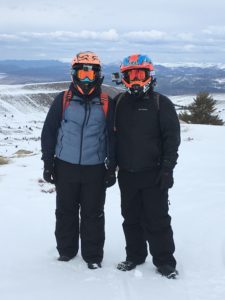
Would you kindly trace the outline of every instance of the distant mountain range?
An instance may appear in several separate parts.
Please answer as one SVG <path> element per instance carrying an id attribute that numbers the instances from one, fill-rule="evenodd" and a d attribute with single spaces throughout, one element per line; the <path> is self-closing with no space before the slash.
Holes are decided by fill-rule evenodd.
<path id="1" fill-rule="evenodd" d="M 172 66 L 168 64 L 163 65 L 155 65 L 157 81 L 157 90 L 168 95 L 195 94 L 201 91 L 206 91 L 210 93 L 225 93 L 225 68 L 218 65 L 180 65 Z M 17 84 L 36 83 L 51 82 L 70 81 L 70 64 L 58 61 L 48 60 L 36 60 L 31 61 L 25 60 L 8 60 L 4 61 L 0 61 L 0 85 L 7 84 Z M 111 80 L 111 73 L 119 71 L 119 64 L 115 64 L 103 65 L 103 71 L 105 78 L 104 83 L 112 85 Z"/>

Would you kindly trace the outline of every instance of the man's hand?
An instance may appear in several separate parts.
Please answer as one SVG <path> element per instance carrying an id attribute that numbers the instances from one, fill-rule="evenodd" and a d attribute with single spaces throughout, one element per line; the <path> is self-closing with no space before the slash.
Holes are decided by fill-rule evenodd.
<path id="1" fill-rule="evenodd" d="M 44 168 L 43 177 L 46 182 L 53 184 L 55 184 L 56 180 L 55 176 L 54 161 L 52 160 L 53 161 L 44 162 Z"/>
<path id="2" fill-rule="evenodd" d="M 108 188 L 112 186 L 116 183 L 116 177 L 115 170 L 113 169 L 108 169 L 107 171 L 106 169 L 105 180 L 105 187 Z"/>
<path id="3" fill-rule="evenodd" d="M 157 176 L 156 184 L 160 185 L 160 189 L 163 190 L 164 190 L 168 189 L 172 187 L 174 183 L 173 175 L 173 171 L 168 169 L 163 169 L 161 170 L 160 171 L 158 178 Z"/>

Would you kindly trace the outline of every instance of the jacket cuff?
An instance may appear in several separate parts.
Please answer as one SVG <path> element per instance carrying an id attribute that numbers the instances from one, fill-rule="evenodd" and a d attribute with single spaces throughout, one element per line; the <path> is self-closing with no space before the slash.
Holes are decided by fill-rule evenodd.
<path id="1" fill-rule="evenodd" d="M 43 160 L 44 162 L 44 169 L 52 169 L 54 166 L 54 157 L 52 158 L 45 159 Z"/>
<path id="2" fill-rule="evenodd" d="M 161 169 L 166 170 L 164 171 L 172 172 L 175 166 L 174 163 L 170 162 L 172 161 L 167 160 L 163 160 L 161 165 Z"/>

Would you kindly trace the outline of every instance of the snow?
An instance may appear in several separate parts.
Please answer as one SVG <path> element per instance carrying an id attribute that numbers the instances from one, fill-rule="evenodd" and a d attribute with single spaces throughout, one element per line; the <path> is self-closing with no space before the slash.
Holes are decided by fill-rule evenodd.
<path id="1" fill-rule="evenodd" d="M 8 74 L 2 73 L 0 73 L 0 80 L 8 76 L 6 75 Z"/>
<path id="2" fill-rule="evenodd" d="M 212 96 L 215 101 L 216 99 L 216 114 L 218 114 L 221 119 L 225 121 L 225 94 L 223 93 L 211 93 L 210 95 Z M 187 106 L 191 104 L 194 100 L 196 97 L 196 95 L 179 95 L 177 96 L 169 96 L 173 103 L 180 106 Z"/>
<path id="3" fill-rule="evenodd" d="M 43 164 L 41 160 L 40 145 L 40 134 L 47 108 L 25 107 L 18 105 L 12 113 L 0 114 L 0 155 L 10 159 L 10 164 L 0 165 L 0 300 L 50 300 L 72 299 L 125 300 L 154 299 L 161 300 L 220 300 L 225 299 L 225 220 L 224 216 L 225 206 L 225 182 L 224 178 L 225 162 L 225 126 L 215 126 L 182 124 L 182 141 L 179 152 L 179 159 L 175 171 L 175 185 L 170 192 L 170 211 L 176 247 L 175 257 L 178 263 L 179 278 L 175 280 L 169 280 L 157 274 L 149 255 L 146 263 L 129 272 L 122 272 L 116 269 L 117 263 L 125 259 L 125 243 L 122 227 L 122 218 L 120 212 L 120 195 L 118 184 L 108 190 L 105 208 L 106 220 L 106 238 L 104 259 L 102 269 L 94 270 L 88 269 L 80 254 L 70 262 L 58 262 L 54 236 L 55 218 L 55 193 L 52 185 L 42 182 Z M 184 95 L 171 99 L 180 103 L 194 99 Z M 223 93 L 215 99 L 220 100 L 224 108 Z M 1 105 L 8 105 L 3 100 Z"/>
<path id="4" fill-rule="evenodd" d="M 216 79 L 214 80 L 220 84 L 224 84 L 225 82 L 225 78 L 219 78 L 221 79 Z"/>
<path id="5" fill-rule="evenodd" d="M 57 252 L 55 248 L 54 228 L 55 222 L 55 192 L 51 193 L 52 185 L 41 182 L 42 172 L 42 166 L 39 141 L 28 144 L 26 148 L 34 152 L 23 157 L 18 157 L 14 154 L 9 164 L 0 166 L 0 187 L 1 193 L 0 206 L 0 236 L 1 240 L 0 259 L 0 294 L 2 300 L 75 299 L 83 299 L 134 300 L 138 299 L 177 300 L 220 300 L 225 298 L 225 220 L 224 216 L 225 206 L 224 198 L 225 184 L 224 177 L 225 161 L 224 157 L 225 149 L 225 126 L 182 125 L 182 142 L 179 153 L 179 162 L 175 171 L 175 185 L 170 194 L 170 211 L 176 245 L 176 257 L 178 262 L 179 278 L 175 280 L 169 280 L 157 274 L 149 256 L 146 263 L 129 272 L 121 272 L 116 269 L 116 264 L 125 258 L 125 243 L 121 225 L 122 221 L 120 213 L 120 193 L 117 185 L 108 190 L 105 209 L 106 217 L 106 237 L 104 261 L 102 269 L 96 270 L 89 270 L 79 254 L 76 258 L 67 263 L 57 261 Z M 22 143 L 18 148 L 24 148 Z"/>
<path id="6" fill-rule="evenodd" d="M 55 89 L 54 92 L 51 87 L 55 88 L 54 87 L 54 84 L 58 84 L 60 82 L 51 82 L 50 84 L 48 83 L 29 84 L 25 84 L 5 85 L 0 85 L 0 94 L 3 95 L 12 95 L 10 96 L 21 95 L 33 94 L 48 93 L 58 92 L 62 91 L 60 90 Z"/>
<path id="7" fill-rule="evenodd" d="M 224 70 L 225 68 L 225 64 L 221 63 L 205 63 L 187 62 L 177 62 L 175 63 L 156 63 L 157 65 L 161 65 L 166 67 L 173 68 L 185 67 L 189 68 L 193 67 L 194 68 L 214 68 Z"/>

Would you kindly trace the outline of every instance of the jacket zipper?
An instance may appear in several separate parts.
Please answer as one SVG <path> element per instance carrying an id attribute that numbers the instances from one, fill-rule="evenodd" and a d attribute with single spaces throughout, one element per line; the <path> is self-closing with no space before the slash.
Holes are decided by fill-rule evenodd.
<path id="1" fill-rule="evenodd" d="M 60 158 L 61 154 L 63 147 L 62 140 L 64 135 L 62 133 L 61 139 L 60 137 L 61 148 L 59 152 L 59 156 Z"/>
<path id="2" fill-rule="evenodd" d="M 81 164 L 82 154 L 83 137 L 84 129 L 85 124 L 87 115 L 87 103 L 85 100 L 85 113 L 83 122 L 81 130 L 81 136 L 80 149 L 79 164 Z"/>

